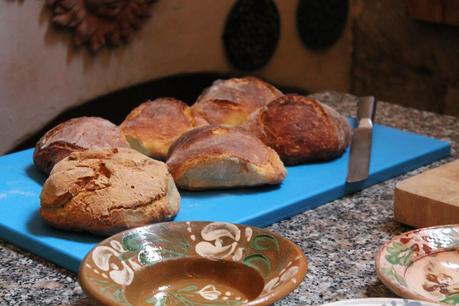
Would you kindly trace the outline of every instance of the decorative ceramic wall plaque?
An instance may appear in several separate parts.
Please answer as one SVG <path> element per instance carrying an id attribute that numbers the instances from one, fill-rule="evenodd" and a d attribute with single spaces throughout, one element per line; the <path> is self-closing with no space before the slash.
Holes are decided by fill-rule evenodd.
<path id="1" fill-rule="evenodd" d="M 150 6 L 155 0 L 46 0 L 53 13 L 52 21 L 57 24 L 74 30 L 73 42 L 77 46 L 87 44 L 92 51 L 96 51 L 105 45 L 117 46 L 123 43 L 128 43 L 136 30 L 140 29 L 144 20 L 150 16 Z"/>
<path id="2" fill-rule="evenodd" d="M 275 3 L 271 0 L 238 0 L 232 8 L 227 18 L 223 35 L 223 42 L 227 56 L 232 65 L 241 70 L 246 72 L 253 71 L 262 67 L 269 62 L 276 48 L 279 39 L 280 31 L 280 16 Z"/>
<path id="3" fill-rule="evenodd" d="M 297 28 L 301 39 L 306 47 L 315 50 L 324 50 L 332 46 L 340 37 L 346 24 L 349 10 L 349 5 L 347 0 L 330 0 L 326 1 L 320 0 L 300 0 L 298 4 L 297 15 Z"/>

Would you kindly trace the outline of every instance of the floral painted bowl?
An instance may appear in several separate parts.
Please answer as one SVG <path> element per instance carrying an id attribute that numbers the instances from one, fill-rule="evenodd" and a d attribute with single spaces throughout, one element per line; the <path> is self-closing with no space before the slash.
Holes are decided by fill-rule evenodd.
<path id="1" fill-rule="evenodd" d="M 307 261 L 302 250 L 290 241 L 276 234 L 263 229 L 247 226 L 224 223 L 196 222 L 171 222 L 150 225 L 131 229 L 117 234 L 101 242 L 88 253 L 80 266 L 79 281 L 84 291 L 97 302 L 104 305 L 197 305 L 201 306 L 210 305 L 269 305 L 282 298 L 297 287 L 304 278 L 307 268 Z"/>
<path id="2" fill-rule="evenodd" d="M 449 305 L 459 305 L 459 225 L 447 225 L 414 230 L 395 237 L 380 248 L 376 256 L 376 268 L 378 276 L 383 283 L 396 294 L 402 297 Z"/>

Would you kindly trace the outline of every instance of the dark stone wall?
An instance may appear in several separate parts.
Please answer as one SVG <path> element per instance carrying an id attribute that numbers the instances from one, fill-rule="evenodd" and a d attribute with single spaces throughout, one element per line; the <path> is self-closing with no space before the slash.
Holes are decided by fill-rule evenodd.
<path id="1" fill-rule="evenodd" d="M 459 116 L 459 27 L 429 23 L 418 21 L 409 16 L 406 11 L 405 1 L 395 0 L 352 0 L 355 15 L 353 21 L 353 55 L 351 73 L 351 92 L 360 95 L 375 95 L 378 99 L 435 112 Z"/>

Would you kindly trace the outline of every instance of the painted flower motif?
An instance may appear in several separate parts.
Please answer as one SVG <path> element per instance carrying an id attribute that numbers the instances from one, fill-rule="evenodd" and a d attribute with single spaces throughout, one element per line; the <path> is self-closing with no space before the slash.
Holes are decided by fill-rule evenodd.
<path id="1" fill-rule="evenodd" d="M 409 243 L 402 240 L 399 242 L 395 242 L 391 245 L 387 247 L 387 254 L 385 257 L 388 262 L 394 265 L 407 266 L 411 264 L 412 260 L 413 254 L 419 250 L 417 244 L 410 245 Z"/>
<path id="2" fill-rule="evenodd" d="M 432 253 L 432 249 L 430 245 L 430 241 L 429 237 L 420 235 L 413 235 L 411 236 L 407 236 L 400 238 L 400 243 L 409 247 L 416 257 L 421 256 Z"/>
<path id="3" fill-rule="evenodd" d="M 250 241 L 252 237 L 253 231 L 251 227 L 246 227 L 245 229 L 245 233 L 246 241 L 248 242 Z"/>
<path id="4" fill-rule="evenodd" d="M 73 39 L 76 46 L 87 43 L 92 51 L 96 51 L 106 45 L 112 45 L 117 46 L 130 41 L 135 31 L 141 27 L 145 19 L 149 18 L 151 15 L 149 6 L 155 1 L 151 0 L 46 0 L 53 14 L 52 21 L 61 26 L 74 29 L 75 33 Z"/>
<path id="5" fill-rule="evenodd" d="M 459 301 L 459 282 L 457 282 L 457 273 L 457 269 L 448 271 L 448 268 L 443 270 L 443 265 L 433 262 L 431 262 L 424 268 L 427 273 L 425 277 L 423 285 L 423 289 L 428 292 L 442 298 L 440 301 L 446 304 L 458 305 Z"/>
<path id="6" fill-rule="evenodd" d="M 195 247 L 195 251 L 201 256 L 214 260 L 223 259 L 227 258 L 235 253 L 234 259 L 242 259 L 242 249 L 240 248 L 236 251 L 238 243 L 241 237 L 241 233 L 239 229 L 236 225 L 227 223 L 210 223 L 201 230 L 201 235 L 204 241 L 199 242 Z M 224 245 L 223 237 L 233 241 L 230 244 Z"/>
<path id="7" fill-rule="evenodd" d="M 132 267 L 125 262 L 119 259 L 119 255 L 126 252 L 121 244 L 117 240 L 112 240 L 110 243 L 111 247 L 105 246 L 100 246 L 96 247 L 92 254 L 92 258 L 95 265 L 104 272 L 108 272 L 108 274 L 112 281 L 122 286 L 126 286 L 131 284 L 134 278 L 134 273 L 133 269 L 137 270 L 139 268 L 139 265 L 130 261 Z"/>
<path id="8" fill-rule="evenodd" d="M 297 273 L 299 271 L 299 267 L 297 266 L 291 266 L 286 270 L 279 274 L 279 276 L 275 277 L 272 279 L 265 285 L 264 290 L 266 292 L 270 292 L 282 284 L 285 283 L 290 280 L 295 281 L 294 277 Z"/>
<path id="9" fill-rule="evenodd" d="M 221 292 L 217 290 L 215 286 L 213 285 L 207 285 L 198 291 L 197 292 L 200 296 L 207 300 L 214 300 L 218 299 L 221 294 Z"/>
<path id="10" fill-rule="evenodd" d="M 459 233 L 455 227 L 447 227 L 445 228 L 435 228 L 424 230 L 418 230 L 406 233 L 386 247 L 383 254 L 383 258 L 380 259 L 381 272 L 398 286 L 408 288 L 408 284 L 405 278 L 405 274 L 408 267 L 419 258 L 423 258 L 440 250 L 456 249 L 459 242 Z M 456 277 L 450 275 L 448 271 L 442 270 L 443 265 L 435 265 L 432 261 L 423 267 L 425 275 L 424 281 L 421 286 L 425 293 L 442 303 L 454 305 L 459 305 L 459 284 Z M 430 258 L 435 258 L 439 254 L 435 254 Z"/>
<path id="11" fill-rule="evenodd" d="M 240 261 L 242 259 L 243 255 L 244 248 L 240 247 L 238 248 L 237 248 L 233 256 L 232 255 L 232 260 L 235 261 Z"/>
<path id="12" fill-rule="evenodd" d="M 444 273 L 440 273 L 436 274 L 432 273 L 428 273 L 426 277 L 425 281 L 423 285 L 424 290 L 429 292 L 433 292 L 438 290 L 441 294 L 448 295 L 452 294 L 459 293 L 459 284 L 453 284 L 453 277 Z"/>

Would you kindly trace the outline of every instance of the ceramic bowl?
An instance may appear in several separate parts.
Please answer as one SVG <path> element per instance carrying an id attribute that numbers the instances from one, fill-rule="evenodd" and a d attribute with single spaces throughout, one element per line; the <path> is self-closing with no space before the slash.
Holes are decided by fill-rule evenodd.
<path id="1" fill-rule="evenodd" d="M 387 298 L 363 298 L 361 299 L 353 299 L 336 302 L 331 303 L 322 305 L 320 306 L 438 306 L 438 304 L 429 303 L 429 302 L 410 300 L 403 299 Z"/>
<path id="2" fill-rule="evenodd" d="M 376 268 L 378 276 L 383 283 L 396 294 L 402 297 L 449 305 L 459 305 L 459 225 L 449 225 L 418 229 L 408 232 L 395 237 L 380 248 L 376 256 Z"/>
<path id="3" fill-rule="evenodd" d="M 278 235 L 263 229 L 247 226 L 224 223 L 196 222 L 170 222 L 150 225 L 131 229 L 117 234 L 101 242 L 88 253 L 80 266 L 79 281 L 84 291 L 97 302 L 106 305 L 269 305 L 282 298 L 297 287 L 304 278 L 307 268 L 307 261 L 302 250 L 290 241 Z"/>

